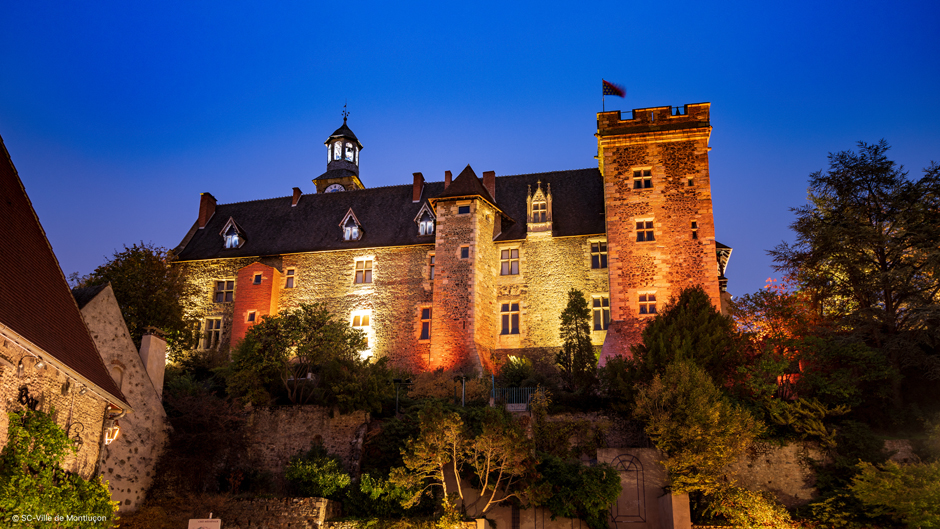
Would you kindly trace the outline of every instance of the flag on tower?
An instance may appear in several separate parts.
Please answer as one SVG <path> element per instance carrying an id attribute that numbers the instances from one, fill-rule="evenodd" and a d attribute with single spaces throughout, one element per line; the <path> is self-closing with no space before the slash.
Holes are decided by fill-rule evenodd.
<path id="1" fill-rule="evenodd" d="M 625 97 L 625 90 L 622 86 L 616 85 L 607 81 L 602 79 L 602 84 L 603 89 L 602 96 L 610 95 L 622 97 Z"/>

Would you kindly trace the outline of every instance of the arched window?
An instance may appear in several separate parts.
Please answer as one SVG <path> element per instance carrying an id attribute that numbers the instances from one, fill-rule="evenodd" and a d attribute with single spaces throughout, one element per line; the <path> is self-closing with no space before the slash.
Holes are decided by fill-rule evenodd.
<path id="1" fill-rule="evenodd" d="M 348 241 L 352 241 L 360 239 L 360 232 L 359 227 L 356 223 L 353 218 L 350 217 L 347 221 L 344 227 L 344 240 Z"/>
<path id="2" fill-rule="evenodd" d="M 226 232 L 224 236 L 225 244 L 225 249 L 238 248 L 240 244 L 240 239 L 239 234 L 235 227 L 231 226 Z"/>

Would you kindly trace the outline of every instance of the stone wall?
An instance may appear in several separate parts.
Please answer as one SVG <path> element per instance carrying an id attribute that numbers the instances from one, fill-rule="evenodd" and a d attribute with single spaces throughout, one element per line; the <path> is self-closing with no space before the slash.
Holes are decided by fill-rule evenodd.
<path id="1" fill-rule="evenodd" d="M 709 104 L 685 106 L 686 114 L 673 115 L 669 106 L 635 110 L 629 119 L 622 119 L 619 112 L 598 113 L 599 163 L 604 179 L 612 318 L 620 322 L 616 332 L 611 333 L 604 354 L 629 354 L 628 346 L 648 318 L 638 313 L 639 294 L 655 294 L 658 309 L 687 286 L 701 285 L 710 296 L 716 308 L 720 308 L 717 258 L 708 165 Z M 637 221 L 653 222 L 654 241 L 637 241 Z M 651 170 L 652 187 L 633 188 L 635 170 Z M 696 222 L 695 239 L 691 223 Z"/>
<path id="2" fill-rule="evenodd" d="M 50 365 L 37 370 L 36 359 L 10 340 L 0 337 L 0 409 L 0 448 L 6 445 L 9 426 L 8 412 L 24 410 L 27 406 L 20 400 L 35 399 L 36 409 L 52 413 L 56 424 L 66 430 L 70 438 L 82 440 L 78 452 L 65 458 L 62 468 L 76 473 L 87 479 L 93 476 L 99 456 L 105 415 L 109 403 L 91 390 L 80 396 L 78 384 Z M 18 367 L 22 362 L 23 368 L 20 375 Z"/>
<path id="3" fill-rule="evenodd" d="M 367 412 L 359 411 L 344 415 L 336 413 L 332 418 L 329 408 L 309 405 L 302 406 L 264 407 L 253 409 L 248 420 L 248 459 L 262 471 L 269 472 L 277 484 L 283 485 L 283 474 L 290 458 L 311 448 L 311 444 L 319 440 L 329 453 L 340 457 L 347 471 L 356 476 L 358 471 L 364 437 L 370 419 Z"/>
<path id="4" fill-rule="evenodd" d="M 794 507 L 808 503 L 816 496 L 815 475 L 810 465 L 810 460 L 821 461 L 826 457 L 817 447 L 806 443 L 790 443 L 783 446 L 775 446 L 757 442 L 748 452 L 729 467 L 729 474 L 740 486 L 757 491 L 765 491 L 773 493 L 781 503 L 788 507 Z"/>
<path id="5" fill-rule="evenodd" d="M 276 529 L 287 528 L 312 529 L 328 527 L 326 520 L 339 517 L 341 513 L 341 503 L 323 498 L 272 498 L 234 501 L 227 504 L 225 513 L 219 513 L 224 529 Z"/>
<path id="6" fill-rule="evenodd" d="M 160 397 L 161 392 L 155 385 L 130 336 L 111 286 L 108 285 L 82 307 L 81 312 L 86 325 L 111 376 L 126 398 L 133 411 L 119 420 L 121 434 L 110 444 L 101 446 L 100 473 L 108 483 L 113 501 L 120 501 L 120 512 L 134 512 L 144 498 L 154 476 L 155 465 L 165 446 L 168 422 Z M 158 339 L 165 349 L 165 342 L 154 336 L 147 336 L 143 339 L 148 343 Z M 162 382 L 162 364 L 154 374 Z"/>

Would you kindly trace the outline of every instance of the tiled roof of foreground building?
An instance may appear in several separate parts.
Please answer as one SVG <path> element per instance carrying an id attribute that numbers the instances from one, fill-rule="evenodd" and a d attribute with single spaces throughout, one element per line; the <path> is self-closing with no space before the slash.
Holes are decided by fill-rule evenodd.
<path id="1" fill-rule="evenodd" d="M 3 221 L 0 237 L 0 325 L 5 326 L 43 351 L 32 351 L 37 354 L 46 353 L 92 383 L 115 399 L 113 403 L 125 406 L 125 398 L 110 376 L 89 334 L 75 300 L 2 140 L 0 137 L 0 217 Z"/>
<path id="2" fill-rule="evenodd" d="M 432 244 L 435 236 L 419 236 L 415 217 L 428 198 L 452 195 L 458 185 L 465 186 L 468 193 L 486 192 L 483 198 L 491 200 L 483 185 L 459 184 L 459 175 L 445 192 L 443 181 L 426 183 L 419 202 L 413 202 L 412 184 L 366 189 L 347 192 L 302 195 L 294 208 L 290 197 L 218 205 L 203 230 L 194 228 L 178 255 L 179 260 L 189 260 L 271 255 L 317 251 L 423 244 Z M 534 192 L 539 181 L 544 192 L 549 185 L 554 201 L 553 234 L 558 237 L 605 233 L 602 178 L 597 168 L 496 177 L 495 182 L 495 203 L 513 222 L 503 222 L 500 241 L 526 238 L 526 200 L 528 192 Z M 221 232 L 230 219 L 236 223 L 245 241 L 240 248 L 225 249 Z M 345 241 L 340 225 L 351 208 L 361 226 L 362 236 L 359 240 Z"/>

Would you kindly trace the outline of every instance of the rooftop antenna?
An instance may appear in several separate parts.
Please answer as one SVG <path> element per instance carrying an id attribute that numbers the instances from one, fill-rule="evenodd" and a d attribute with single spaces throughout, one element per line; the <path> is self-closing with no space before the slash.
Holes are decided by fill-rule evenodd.
<path id="1" fill-rule="evenodd" d="M 349 114 L 347 110 L 346 111 L 347 103 L 344 99 L 344 108 L 343 112 L 344 124 L 346 123 L 347 118 Z"/>

